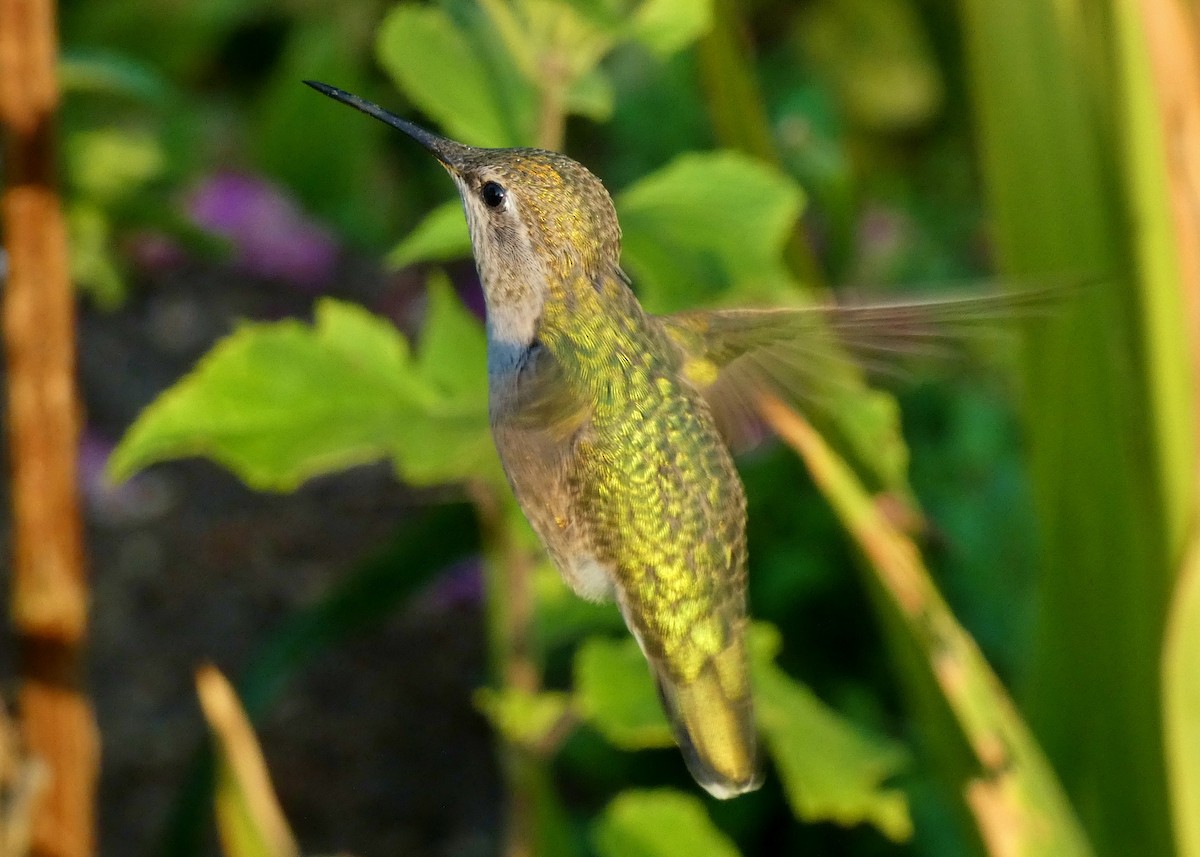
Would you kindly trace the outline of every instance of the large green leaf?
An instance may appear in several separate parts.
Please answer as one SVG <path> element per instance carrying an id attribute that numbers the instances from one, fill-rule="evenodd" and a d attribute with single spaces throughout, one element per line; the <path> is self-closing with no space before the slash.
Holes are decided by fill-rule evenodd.
<path id="1" fill-rule="evenodd" d="M 810 690 L 792 679 L 772 662 L 782 643 L 778 630 L 772 626 L 758 623 L 752 633 L 754 680 L 759 727 L 796 816 L 809 821 L 830 820 L 846 826 L 862 822 L 869 822 L 894 841 L 906 840 L 913 832 L 906 799 L 900 790 L 883 785 L 908 765 L 910 753 L 899 744 L 871 734 L 849 722 L 819 700 Z"/>
<path id="2" fill-rule="evenodd" d="M 623 229 L 624 261 L 638 285 L 640 296 L 649 311 L 667 312 L 718 299 L 746 300 L 780 294 L 789 279 L 782 260 L 783 249 L 801 209 L 803 197 L 799 188 L 785 175 L 755 160 L 733 152 L 688 153 L 622 191 L 616 201 Z"/>
<path id="3" fill-rule="evenodd" d="M 739 852 L 731 840 L 716 827 L 706 813 L 700 800 L 693 796 L 671 790 L 663 789 L 650 791 L 626 791 L 617 796 L 593 825 L 592 836 L 596 848 L 602 857 L 738 857 Z"/>
<path id="4" fill-rule="evenodd" d="M 186 456 L 206 456 L 228 467 L 253 488 L 288 491 L 314 475 L 389 456 L 405 479 L 421 485 L 479 476 L 497 478 L 498 466 L 487 429 L 483 332 L 454 299 L 447 282 L 433 282 L 422 351 L 413 359 L 406 342 L 390 324 L 354 306 L 327 299 L 319 303 L 313 327 L 294 321 L 245 325 L 216 346 L 192 372 L 143 411 L 108 462 L 110 475 L 118 480 L 151 463 Z"/>

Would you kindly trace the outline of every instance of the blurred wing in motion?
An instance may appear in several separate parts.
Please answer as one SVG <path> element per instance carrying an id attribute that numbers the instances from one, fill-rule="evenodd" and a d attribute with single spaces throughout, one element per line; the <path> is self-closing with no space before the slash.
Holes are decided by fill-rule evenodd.
<path id="1" fill-rule="evenodd" d="M 684 375 L 704 392 L 723 435 L 735 450 L 752 445 L 765 434 L 753 401 L 759 392 L 769 391 L 814 412 L 831 406 L 838 392 L 858 386 L 861 372 L 872 378 L 913 376 L 924 367 L 951 367 L 970 362 L 980 343 L 1012 331 L 1012 322 L 1048 313 L 1074 291 L 1068 287 L 1019 291 L 976 291 L 960 296 L 873 303 L 841 303 L 798 308 L 689 311 L 661 317 L 669 336 L 682 349 Z"/>

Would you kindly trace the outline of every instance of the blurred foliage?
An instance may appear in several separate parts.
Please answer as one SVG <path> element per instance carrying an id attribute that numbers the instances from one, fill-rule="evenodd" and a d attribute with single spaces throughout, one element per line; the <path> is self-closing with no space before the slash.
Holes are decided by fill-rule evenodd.
<path id="1" fill-rule="evenodd" d="M 478 525 L 499 575 L 532 541 L 511 507 L 487 432 L 483 329 L 456 296 L 474 288 L 435 269 L 469 255 L 468 235 L 450 184 L 425 153 L 299 85 L 300 78 L 320 78 L 388 105 L 398 100 L 467 144 L 560 147 L 584 161 L 612 188 L 624 232 L 624 260 L 648 309 L 802 301 L 801 284 L 914 282 L 936 294 L 941 282 L 987 274 L 993 262 L 1022 280 L 1075 272 L 1107 278 L 1080 309 L 1035 326 L 1021 394 L 1033 455 L 1032 485 L 1002 380 L 905 389 L 903 435 L 894 399 L 866 390 L 850 370 L 819 409 L 839 417 L 825 426 L 868 488 L 919 499 L 931 525 L 921 548 L 948 600 L 1004 679 L 1014 683 L 1098 854 L 1170 853 L 1166 792 L 1169 766 L 1180 853 L 1195 852 L 1193 765 L 1199 704 L 1193 692 L 1195 575 L 1171 586 L 1194 514 L 1194 443 L 1178 350 L 1178 272 L 1170 267 L 1146 85 L 1138 73 L 1136 25 L 1113 4 L 997 4 L 916 0 L 765 0 L 744 6 L 722 0 L 458 0 L 383 6 L 205 2 L 172 9 L 151 40 L 144 33 L 151 0 L 63 5 L 66 179 L 75 279 L 99 308 L 117 308 L 132 291 L 127 246 L 148 230 L 197 252 L 234 251 L 205 235 L 186 213 L 187 192 L 220 166 L 275 180 L 349 247 L 428 274 L 427 312 L 414 342 L 369 310 L 322 297 L 312 319 L 244 323 L 138 418 L 109 463 L 116 479 L 159 461 L 196 454 L 218 461 L 256 489 L 290 490 L 317 474 L 384 457 L 414 486 L 462 482 L 501 498 L 498 532 Z M 864 578 L 844 531 L 790 453 L 769 445 L 742 461 L 749 502 L 759 724 L 772 765 L 763 792 L 727 805 L 674 792 L 619 789 L 680 778 L 677 756 L 650 752 L 671 742 L 643 662 L 614 610 L 574 599 L 542 557 L 533 557 L 534 659 L 546 686 L 529 691 L 495 679 L 476 699 L 505 745 L 517 750 L 539 820 L 538 838 L 570 853 L 669 855 L 680 853 L 977 853 L 996 838 L 963 788 L 978 773 L 931 674 L 906 651 L 913 639 Z M 245 684 L 249 708 L 259 713 L 305 657 L 378 620 L 431 571 L 401 549 L 397 568 L 381 565 L 281 631 Z M 464 542 L 460 516 L 402 536 L 405 545 Z M 1158 648 L 1169 602 L 1172 648 Z"/>

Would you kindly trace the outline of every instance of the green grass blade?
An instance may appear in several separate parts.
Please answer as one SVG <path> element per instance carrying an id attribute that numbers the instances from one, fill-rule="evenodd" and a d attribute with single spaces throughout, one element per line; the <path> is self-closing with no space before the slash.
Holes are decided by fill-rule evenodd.
<path id="1" fill-rule="evenodd" d="M 1033 654 L 1025 695 L 1030 719 L 1101 854 L 1168 854 L 1171 850 L 1163 761 L 1158 660 L 1163 622 L 1191 490 L 1179 476 L 1195 472 L 1195 434 L 1183 388 L 1179 285 L 1166 218 L 1158 121 L 1147 100 L 1148 77 L 1132 4 L 961 1 L 973 105 L 996 245 L 1005 274 L 1027 278 L 1067 273 L 1100 274 L 1104 281 L 1075 306 L 1032 332 L 1026 365 L 1026 416 L 1031 444 L 1031 469 L 1044 553 Z"/>
<path id="2" fill-rule="evenodd" d="M 1163 660 L 1164 705 L 1167 760 L 1176 838 L 1179 857 L 1200 857 L 1200 534 L 1196 534 L 1181 573 L 1169 618 Z"/>

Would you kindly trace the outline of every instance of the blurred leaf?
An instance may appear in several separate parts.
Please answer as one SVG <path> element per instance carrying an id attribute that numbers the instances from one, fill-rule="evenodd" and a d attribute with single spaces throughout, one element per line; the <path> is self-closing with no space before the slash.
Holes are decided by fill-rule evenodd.
<path id="1" fill-rule="evenodd" d="M 362 243 L 375 244 L 388 240 L 398 187 L 394 182 L 381 181 L 379 172 L 387 129 L 379 122 L 358 121 L 339 106 L 320 99 L 299 81 L 306 79 L 336 81 L 338 85 L 359 93 L 366 85 L 365 63 L 359 41 L 350 35 L 359 24 L 352 7 L 341 7 L 332 15 L 313 16 L 292 27 L 282 55 L 255 103 L 252 146 L 256 166 L 283 183 L 302 200 L 305 209 L 338 226 L 343 233 Z M 334 27 L 345 35 L 329 38 Z"/>
<path id="2" fill-rule="evenodd" d="M 300 852 L 274 792 L 262 753 L 249 722 L 231 686 L 215 667 L 205 665 L 196 672 L 196 685 L 204 715 L 215 741 L 217 756 L 217 774 L 214 797 L 218 830 L 223 851 L 229 857 L 299 857 Z"/>
<path id="3" fill-rule="evenodd" d="M 596 637 L 586 640 L 576 652 L 574 664 L 574 685 L 577 707 L 582 718 L 596 728 L 609 742 L 622 749 L 631 750 L 674 746 L 674 740 L 644 658 L 633 637 L 627 636 L 619 639 Z"/>
<path id="4" fill-rule="evenodd" d="M 492 75 L 468 39 L 441 8 L 402 2 L 390 12 L 381 25 L 377 42 L 378 59 L 417 107 L 437 121 L 449 136 L 468 144 L 491 147 L 515 146 L 527 142 L 527 129 L 532 127 L 535 99 L 532 87 L 500 93 L 494 88 L 505 78 Z"/>
<path id="5" fill-rule="evenodd" d="M 623 227 L 623 255 L 648 311 L 667 312 L 719 299 L 744 300 L 782 293 L 789 279 L 782 261 L 783 249 L 800 212 L 803 198 L 800 189 L 782 173 L 733 151 L 684 155 L 619 193 L 616 203 Z"/>
<path id="6" fill-rule="evenodd" d="M 420 337 L 417 371 L 448 397 L 468 405 L 486 401 L 488 390 L 486 363 L 486 341 L 481 323 L 459 300 L 445 274 L 438 273 L 431 277 L 428 290 L 427 320 Z"/>
<path id="7" fill-rule="evenodd" d="M 738 857 L 739 852 L 731 840 L 713 824 L 699 799 L 690 795 L 665 789 L 651 791 L 629 790 L 618 795 L 592 825 L 592 840 L 601 857 Z"/>
<path id="8" fill-rule="evenodd" d="M 775 627 L 758 622 L 752 630 L 751 644 L 758 723 L 783 784 L 789 802 L 796 816 L 807 821 L 833 821 L 846 827 L 863 821 L 873 824 L 892 841 L 904 841 L 911 837 L 912 827 L 905 795 L 899 789 L 883 787 L 883 783 L 907 767 L 910 761 L 909 752 L 899 744 L 865 732 L 822 703 L 810 690 L 798 683 L 772 663 L 781 646 L 781 636 Z"/>
<path id="9" fill-rule="evenodd" d="M 497 482 L 503 481 L 488 422 L 486 342 L 482 324 L 461 304 L 444 273 L 431 277 L 428 291 L 429 303 L 426 321 L 422 329 L 416 368 L 421 379 L 432 388 L 440 400 L 438 407 L 427 412 L 428 418 L 403 425 L 402 459 L 398 462 L 400 472 L 409 483 L 424 485 L 438 484 L 473 477 L 485 477 Z"/>
<path id="10" fill-rule="evenodd" d="M 167 99 L 170 84 L 155 68 L 128 55 L 96 51 L 82 52 L 69 49 L 64 50 L 59 62 L 58 76 L 61 89 L 68 98 L 75 94 L 118 96 L 138 100 L 147 104 L 159 106 Z"/>
<path id="11" fill-rule="evenodd" d="M 485 688 L 478 690 L 474 697 L 475 705 L 487 718 L 494 728 L 508 741 L 515 745 L 527 748 L 536 748 L 545 741 L 560 724 L 568 712 L 570 701 L 568 694 L 559 692 L 546 692 L 533 694 L 511 687 L 501 689 Z"/>
<path id="12" fill-rule="evenodd" d="M 67 139 L 68 174 L 72 185 L 82 194 L 103 202 L 112 202 L 129 195 L 162 174 L 167 163 L 160 142 L 149 132 L 113 127 L 93 130 L 73 132 Z"/>
<path id="13" fill-rule="evenodd" d="M 80 200 L 70 204 L 67 211 L 71 277 L 77 288 L 92 298 L 101 310 L 111 310 L 120 305 L 126 295 L 126 287 L 113 254 L 110 222 L 102 207 Z"/>
<path id="14" fill-rule="evenodd" d="M 565 94 L 565 106 L 569 112 L 584 116 L 595 121 L 602 122 L 610 118 L 613 112 L 615 96 L 612 85 L 606 74 L 600 69 L 596 68 L 575 79 L 568 88 Z"/>
<path id="15" fill-rule="evenodd" d="M 1170 791 L 1179 857 L 1200 857 L 1200 534 L 1195 534 L 1177 582 L 1168 620 L 1163 657 L 1165 739 Z"/>
<path id="16" fill-rule="evenodd" d="M 411 359 L 406 342 L 390 324 L 357 307 L 327 299 L 319 302 L 313 327 L 294 321 L 246 325 L 222 341 L 189 374 L 142 412 L 111 457 L 108 467 L 111 477 L 119 480 L 158 460 L 203 454 L 227 467 L 254 488 L 289 491 L 313 475 L 391 455 L 404 479 L 419 485 L 483 475 L 495 479 L 498 467 L 488 432 L 485 399 L 478 395 L 479 383 L 468 379 L 470 370 L 484 376 L 482 331 L 467 331 L 453 304 L 437 296 L 448 285 L 434 283 L 425 336 L 431 342 L 441 342 L 440 326 L 463 339 L 457 353 L 440 360 Z M 427 378 L 420 371 L 432 364 Z"/>
<path id="17" fill-rule="evenodd" d="M 147 7 L 145 0 L 113 0 L 103 3 L 73 5 L 65 16 L 73 25 L 65 40 L 68 44 L 84 42 L 102 45 L 107 49 L 138 57 L 174 80 L 196 81 L 217 62 L 224 43 L 238 28 L 263 17 L 264 9 L 272 6 L 264 0 L 212 0 L 202 3 L 184 3 L 171 8 L 171 14 L 155 15 L 154 7 Z M 147 21 L 153 14 L 153 32 L 147 32 Z"/>
<path id="18" fill-rule="evenodd" d="M 431 210 L 409 235 L 396 245 L 386 258 L 387 264 L 394 268 L 401 268 L 419 262 L 430 261 L 441 262 L 464 258 L 471 254 L 471 245 L 461 201 L 456 197 Z"/>
<path id="19" fill-rule="evenodd" d="M 918 10 L 912 0 L 822 0 L 811 5 L 802 31 L 808 52 L 815 63 L 833 83 L 848 115 L 853 121 L 874 131 L 900 132 L 928 122 L 939 113 L 943 99 L 943 84 Z"/>
<path id="20" fill-rule="evenodd" d="M 632 17 L 631 28 L 633 36 L 661 57 L 668 56 L 688 46 L 711 28 L 713 21 L 712 0 L 645 0 L 637 8 Z"/>

